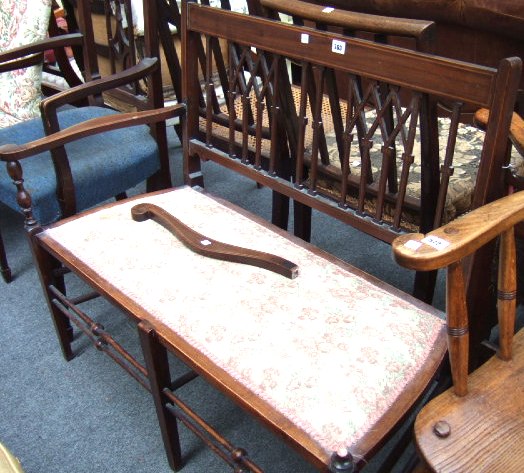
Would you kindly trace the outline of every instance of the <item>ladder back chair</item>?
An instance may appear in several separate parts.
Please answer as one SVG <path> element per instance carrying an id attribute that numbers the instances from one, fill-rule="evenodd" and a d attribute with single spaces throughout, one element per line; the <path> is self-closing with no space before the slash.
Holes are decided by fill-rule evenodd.
<path id="1" fill-rule="evenodd" d="M 188 104 L 202 103 L 201 90 L 208 92 L 205 134 L 202 138 L 201 115 L 188 114 L 188 149 L 185 174 L 188 185 L 204 185 L 200 159 L 211 160 L 243 174 L 302 205 L 330 215 L 389 244 L 401 232 L 437 228 L 447 218 L 467 211 L 506 194 L 504 167 L 507 163 L 507 139 L 521 63 L 519 58 L 503 59 L 498 70 L 431 56 L 422 53 L 275 22 L 271 23 L 278 41 L 256 34 L 260 19 L 250 16 L 229 16 L 216 20 L 227 12 L 201 8 L 204 12 L 195 32 L 189 27 L 185 41 L 184 81 Z M 213 75 L 214 51 L 211 45 L 224 40 L 242 61 L 229 65 L 229 93 L 227 97 L 238 109 L 230 117 L 230 148 L 227 152 L 215 145 L 213 131 L 217 126 L 211 106 L 213 91 L 201 85 L 200 64 L 207 64 L 206 77 Z M 475 254 L 468 275 L 468 298 L 477 328 L 472 346 L 478 346 L 489 330 L 485 313 L 492 300 L 489 286 L 479 286 L 474 276 L 491 262 L 493 249 L 488 246 Z M 488 104 L 495 113 L 478 143 L 480 157 L 471 159 L 467 149 L 457 149 L 460 111 L 464 103 L 475 104 L 479 108 Z M 326 163 L 321 146 L 326 137 L 324 126 L 323 96 L 328 87 L 328 70 L 345 76 L 348 85 L 333 103 L 341 105 L 336 117 L 343 132 L 333 137 L 335 157 Z M 300 100 L 290 99 L 286 61 L 301 63 L 303 75 L 300 87 Z M 272 137 L 287 134 L 290 153 L 282 152 L 282 140 L 269 140 L 269 160 L 265 169 L 261 165 L 263 134 L 258 129 L 267 123 Z M 441 99 L 453 103 L 453 114 L 446 127 L 436 127 L 435 108 Z M 467 199 L 451 199 L 452 194 L 460 197 L 463 183 L 452 176 L 470 171 L 470 186 L 474 189 Z M 214 22 L 226 25 L 240 17 L 238 28 L 219 28 Z M 201 35 L 206 38 L 205 61 L 201 59 Z M 392 110 L 393 128 L 387 128 L 385 114 Z M 294 128 L 289 131 L 289 117 L 297 116 Z M 309 100 L 311 87 L 316 91 L 316 103 Z M 307 221 L 295 221 L 296 226 L 310 226 Z M 241 151 L 231 143 L 244 143 Z M 249 139 L 247 128 L 256 134 Z M 426 275 L 417 273 L 423 281 Z"/>
<path id="2" fill-rule="evenodd" d="M 34 89 L 34 116 L 17 120 L 0 129 L 0 159 L 7 164 L 7 172 L 0 174 L 0 202 L 18 212 L 22 208 L 27 229 L 33 228 L 37 223 L 46 224 L 71 215 L 114 197 L 123 198 L 127 190 L 146 180 L 149 190 L 169 187 L 171 182 L 165 133 L 165 120 L 176 113 L 171 109 L 161 109 L 163 97 L 150 95 L 148 109 L 142 114 L 121 115 L 104 105 L 102 93 L 136 80 L 154 80 L 157 73 L 157 59 L 147 58 L 128 70 L 100 79 L 95 65 L 89 57 L 93 42 L 88 2 L 79 2 L 82 33 L 56 36 L 29 44 L 10 48 L 0 53 L 0 71 L 5 80 L 18 77 L 21 69 L 30 66 L 41 66 L 44 51 L 54 48 L 59 58 L 66 46 L 80 47 L 85 55 L 85 84 L 77 78 L 79 85 L 41 100 L 39 75 L 33 86 L 25 84 L 21 87 L 2 88 L 2 93 L 15 95 Z M 22 18 L 19 26 L 24 27 L 24 17 L 37 10 L 36 5 L 13 1 Z M 4 248 L 0 248 L 2 273 L 7 282 L 12 278 Z M 45 7 L 39 22 L 48 22 L 51 2 L 43 0 L 38 3 Z M 14 22 L 19 15 L 13 15 Z"/>

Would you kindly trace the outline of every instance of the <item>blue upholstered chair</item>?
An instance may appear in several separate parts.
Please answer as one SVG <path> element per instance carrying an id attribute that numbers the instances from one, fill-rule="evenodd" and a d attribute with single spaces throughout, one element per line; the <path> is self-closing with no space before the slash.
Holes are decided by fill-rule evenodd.
<path id="1" fill-rule="evenodd" d="M 7 163 L 8 172 L 0 172 L 0 203 L 25 213 L 25 226 L 31 228 L 37 223 L 45 225 L 93 206 L 113 197 L 125 197 L 125 191 L 147 179 L 147 191 L 171 186 L 164 123 L 166 118 L 176 115 L 179 107 L 147 109 L 147 103 L 160 108 L 162 103 L 161 95 L 157 94 L 144 103 L 144 111 L 123 114 L 104 106 L 102 96 L 103 92 L 136 80 L 150 78 L 149 89 L 152 95 L 154 75 L 158 72 L 157 59 L 146 58 L 135 66 L 115 75 L 99 78 L 93 58 L 92 28 L 86 2 L 78 1 L 83 33 L 54 37 L 45 39 L 51 12 L 51 0 L 12 0 L 12 12 L 2 12 L 0 23 L 0 158 Z M 80 47 L 84 49 L 84 63 L 88 69 L 86 82 L 42 100 L 40 82 L 44 50 L 62 48 L 66 45 Z M 2 242 L 0 238 L 0 264 L 3 277 L 7 282 L 12 279 Z M 16 33 L 6 37 L 9 31 Z M 79 102 L 88 106 L 78 106 Z"/>

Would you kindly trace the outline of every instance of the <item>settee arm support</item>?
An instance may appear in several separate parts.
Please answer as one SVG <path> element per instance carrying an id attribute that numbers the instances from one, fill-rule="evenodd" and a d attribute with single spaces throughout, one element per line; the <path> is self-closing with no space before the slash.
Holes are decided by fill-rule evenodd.
<path id="1" fill-rule="evenodd" d="M 524 192 L 520 191 L 509 195 L 478 208 L 467 214 L 425 235 L 419 233 L 402 235 L 393 241 L 393 252 L 395 260 L 402 266 L 415 270 L 424 271 L 447 267 L 446 298 L 446 311 L 449 355 L 455 395 L 462 396 L 467 394 L 469 337 L 469 319 L 466 302 L 465 279 L 462 260 L 472 254 L 484 245 L 500 235 L 499 250 L 499 265 L 497 294 L 498 302 L 497 307 L 499 323 L 499 357 L 506 360 L 511 359 L 511 344 L 515 323 L 516 291 L 516 262 L 514 226 L 524 219 Z"/>

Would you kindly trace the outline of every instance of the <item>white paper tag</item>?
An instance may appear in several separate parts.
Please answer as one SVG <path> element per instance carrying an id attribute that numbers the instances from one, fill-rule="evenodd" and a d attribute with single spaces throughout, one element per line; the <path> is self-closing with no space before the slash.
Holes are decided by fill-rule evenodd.
<path id="1" fill-rule="evenodd" d="M 345 54 L 346 42 L 338 40 L 333 39 L 332 44 L 332 52 L 339 54 Z"/>
<path id="2" fill-rule="evenodd" d="M 328 13 L 328 14 L 333 12 L 336 9 L 333 7 L 325 7 L 322 11 L 322 13 Z"/>
<path id="3" fill-rule="evenodd" d="M 449 246 L 450 242 L 448 241 L 435 236 L 428 236 L 420 241 L 438 250 L 442 250 Z"/>
<path id="4" fill-rule="evenodd" d="M 306 44 L 310 43 L 309 42 L 309 34 L 303 33 L 301 35 L 301 43 Z"/>
<path id="5" fill-rule="evenodd" d="M 200 242 L 203 246 L 208 246 L 212 244 L 212 242 L 206 239 L 205 239 Z"/>
<path id="6" fill-rule="evenodd" d="M 420 241 L 412 240 L 408 240 L 404 245 L 405 247 L 414 251 L 415 251 L 422 246 L 422 243 Z"/>

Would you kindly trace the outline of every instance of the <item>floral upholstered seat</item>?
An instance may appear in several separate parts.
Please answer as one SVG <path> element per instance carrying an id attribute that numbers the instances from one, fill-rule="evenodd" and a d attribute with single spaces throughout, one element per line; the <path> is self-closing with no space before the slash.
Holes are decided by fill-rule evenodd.
<path id="1" fill-rule="evenodd" d="M 332 452 L 348 447 L 356 455 L 367 441 L 366 436 L 406 391 L 435 359 L 445 354 L 445 323 L 438 311 L 394 290 L 365 274 L 312 252 L 194 189 L 180 189 L 118 204 L 44 231 L 40 238 L 48 245 L 57 245 L 75 258 L 76 265 L 93 271 L 134 306 L 148 313 L 143 318 L 169 331 L 174 341 L 179 337 L 203 357 L 269 406 L 303 435 L 315 443 L 318 455 L 329 458 Z M 298 265 L 299 275 L 293 279 L 256 267 L 208 258 L 193 252 L 154 220 L 138 223 L 131 218 L 131 208 L 141 202 L 155 204 L 208 238 L 281 256 Z"/>

